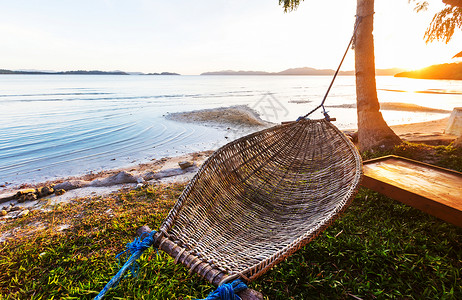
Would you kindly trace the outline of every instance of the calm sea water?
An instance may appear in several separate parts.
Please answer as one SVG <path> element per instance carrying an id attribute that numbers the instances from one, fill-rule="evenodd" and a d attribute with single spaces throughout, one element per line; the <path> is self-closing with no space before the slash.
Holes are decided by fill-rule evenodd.
<path id="1" fill-rule="evenodd" d="M 166 113 L 236 105 L 247 105 L 258 111 L 262 118 L 275 123 L 295 119 L 319 104 L 331 79 L 326 76 L 162 76 L 14 75 L 1 75 L 0 83 L 0 183 L 36 182 L 65 176 L 82 174 L 107 168 L 115 168 L 139 163 L 166 156 L 171 156 L 219 147 L 240 134 L 229 137 L 230 132 L 222 128 L 180 123 L 164 119 Z M 421 80 L 387 77 L 377 77 L 379 98 L 383 102 L 402 102 L 449 110 L 462 105 L 462 81 Z M 327 101 L 327 105 L 353 104 L 355 100 L 354 76 L 344 76 L 338 78 Z M 423 121 L 441 118 L 448 114 L 384 111 L 383 115 L 390 125 Z M 356 124 L 356 110 L 351 108 L 330 108 L 330 114 L 338 120 L 335 124 L 340 128 L 354 128 Z M 321 118 L 321 114 L 317 112 L 312 118 Z"/>

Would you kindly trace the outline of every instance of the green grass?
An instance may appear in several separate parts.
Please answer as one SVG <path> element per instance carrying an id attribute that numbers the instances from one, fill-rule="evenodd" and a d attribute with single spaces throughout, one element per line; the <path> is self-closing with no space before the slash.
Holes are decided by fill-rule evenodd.
<path id="1" fill-rule="evenodd" d="M 362 189 L 342 217 L 314 241 L 253 283 L 251 287 L 263 293 L 267 299 L 353 299 L 352 295 L 363 299 L 388 298 L 423 299 L 462 299 L 461 271 L 462 267 L 462 229 L 454 226 L 366 189 Z M 124 191 L 109 197 L 82 198 L 66 205 L 54 207 L 46 212 L 35 211 L 23 219 L 10 221 L 0 226 L 0 232 L 15 229 L 16 239 L 0 245 L 0 299 L 92 299 L 119 268 L 114 256 L 125 248 L 125 244 L 132 241 L 137 228 L 146 224 L 156 230 L 183 189 L 184 185 L 174 184 L 166 186 L 149 186 L 140 190 Z M 204 297 L 214 288 L 196 275 L 189 275 L 186 268 L 174 264 L 172 259 L 164 253 L 149 249 L 140 260 L 141 267 L 137 278 L 125 278 L 118 287 L 109 292 L 107 299 L 189 299 Z M 440 165 L 460 169 L 462 154 L 450 147 L 428 149 L 423 146 L 408 144 L 393 151 L 412 158 L 425 150 L 436 154 L 433 159 Z M 64 224 L 72 225 L 69 229 L 57 232 L 56 227 Z"/>
<path id="2" fill-rule="evenodd" d="M 276 299 L 346 298 L 349 294 L 369 299 L 376 297 L 383 298 L 391 297 L 417 299 L 426 298 L 441 299 L 448 298 L 461 299 L 462 289 L 460 278 L 460 270 L 462 266 L 462 230 L 428 215 L 375 193 L 362 189 L 343 217 L 327 230 L 322 235 L 284 263 L 279 265 L 256 284 L 256 289 Z"/>
<path id="3" fill-rule="evenodd" d="M 365 160 L 386 155 L 396 155 L 432 164 L 462 172 L 462 148 L 456 148 L 451 145 L 447 146 L 430 146 L 423 144 L 417 144 L 405 142 L 400 145 L 395 147 L 393 150 L 387 151 L 367 152 L 362 155 Z"/>

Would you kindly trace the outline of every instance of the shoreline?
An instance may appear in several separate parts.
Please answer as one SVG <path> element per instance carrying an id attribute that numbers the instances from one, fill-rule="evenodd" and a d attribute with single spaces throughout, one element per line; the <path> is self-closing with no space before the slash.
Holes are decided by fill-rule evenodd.
<path id="1" fill-rule="evenodd" d="M 109 182 L 105 183 L 101 181 L 123 172 L 132 176 L 124 179 L 115 180 L 116 184 L 142 183 L 152 180 L 153 173 L 166 171 L 165 176 L 160 176 L 156 180 L 169 177 L 173 177 L 186 174 L 185 172 L 176 174 L 174 172 L 170 174 L 167 170 L 176 170 L 180 169 L 178 163 L 182 161 L 188 161 L 192 162 L 197 170 L 202 164 L 215 150 L 207 150 L 170 157 L 165 157 L 147 162 L 134 165 L 111 169 L 107 169 L 97 172 L 74 176 L 70 176 L 36 183 L 24 182 L 21 184 L 0 187 L 0 200 L 6 196 L 23 189 L 37 188 L 42 186 L 53 185 L 58 185 L 65 182 L 73 182 L 73 186 L 69 190 L 86 187 L 96 187 L 109 186 Z M 454 140 L 456 136 L 443 134 L 449 117 L 437 120 L 408 124 L 394 125 L 389 127 L 404 140 L 414 142 L 424 142 L 432 139 L 449 140 Z M 355 130 L 342 130 L 346 133 L 350 133 Z M 98 180 L 101 184 L 90 184 Z"/>
<path id="2" fill-rule="evenodd" d="M 57 179 L 34 183 L 23 183 L 19 185 L 5 186 L 0 189 L 0 208 L 10 204 L 18 199 L 11 199 L 19 192 L 29 192 L 33 189 L 38 189 L 44 187 L 50 187 L 56 190 L 64 190 L 65 192 L 61 195 L 51 194 L 37 199 L 31 202 L 46 200 L 51 200 L 57 203 L 70 200 L 72 198 L 109 194 L 122 188 L 127 187 L 136 188 L 139 184 L 176 182 L 187 181 L 191 179 L 205 160 L 215 151 L 211 150 L 207 150 L 171 157 L 166 157 L 154 160 L 150 162 L 138 164 L 133 166 L 102 170 L 98 172 L 75 176 L 64 177 Z M 186 161 L 189 165 L 183 169 L 179 164 Z M 18 205 L 24 206 L 26 201 Z"/>

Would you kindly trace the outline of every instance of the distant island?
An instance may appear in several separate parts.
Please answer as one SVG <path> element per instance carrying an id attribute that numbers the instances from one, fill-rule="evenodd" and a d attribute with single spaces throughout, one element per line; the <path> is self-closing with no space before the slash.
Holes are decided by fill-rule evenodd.
<path id="1" fill-rule="evenodd" d="M 137 72 L 129 73 L 121 71 L 100 71 L 96 70 L 88 71 L 83 70 L 73 71 L 62 71 L 58 72 L 52 71 L 41 71 L 29 70 L 25 71 L 21 70 L 16 71 L 3 69 L 0 69 L 0 75 L 12 75 L 10 74 L 17 75 L 181 75 L 177 73 L 168 72 L 156 73 L 148 73 L 146 74 L 141 72 Z"/>
<path id="2" fill-rule="evenodd" d="M 200 75 L 315 75 L 319 76 L 328 75 L 333 75 L 335 72 L 335 70 L 329 69 L 318 69 L 307 67 L 301 68 L 293 68 L 289 69 L 279 72 L 251 71 L 235 71 L 231 70 L 212 72 L 205 72 Z M 383 76 L 392 76 L 399 72 L 403 72 L 403 69 L 395 68 L 389 69 L 376 69 L 376 75 Z M 353 75 L 356 73 L 353 71 L 340 71 L 338 75 Z"/>
<path id="3" fill-rule="evenodd" d="M 402 72 L 395 75 L 395 77 L 404 77 L 420 79 L 433 79 L 456 80 L 462 80 L 462 63 L 453 63 L 433 65 L 419 70 L 410 71 L 406 72 Z"/>
<path id="4" fill-rule="evenodd" d="M 163 73 L 152 73 L 140 74 L 143 75 L 181 75 L 177 73 L 165 72 L 161 72 Z"/>

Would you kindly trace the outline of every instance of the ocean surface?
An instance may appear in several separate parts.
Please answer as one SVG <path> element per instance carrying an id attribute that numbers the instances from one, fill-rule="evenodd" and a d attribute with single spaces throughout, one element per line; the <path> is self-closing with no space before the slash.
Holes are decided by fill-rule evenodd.
<path id="1" fill-rule="evenodd" d="M 59 75 L 0 75 L 0 184 L 30 183 L 137 164 L 155 159 L 203 150 L 215 149 L 232 139 L 246 133 L 246 129 L 231 131 L 225 127 L 175 122 L 164 118 L 169 113 L 246 104 L 260 113 L 261 118 L 274 123 L 296 119 L 319 104 L 331 80 L 330 76 L 173 76 Z M 402 102 L 451 111 L 455 106 L 462 106 L 462 81 L 423 80 L 387 77 L 377 77 L 379 101 L 384 102 Z M 353 76 L 340 76 L 336 81 L 326 102 L 328 106 L 350 105 L 355 103 L 355 80 Z M 382 111 L 389 125 L 417 122 L 444 118 L 449 114 L 393 111 Z M 356 127 L 356 108 L 328 108 L 330 116 L 337 118 L 336 126 L 343 129 Z M 311 118 L 322 118 L 322 113 L 316 112 Z"/>

